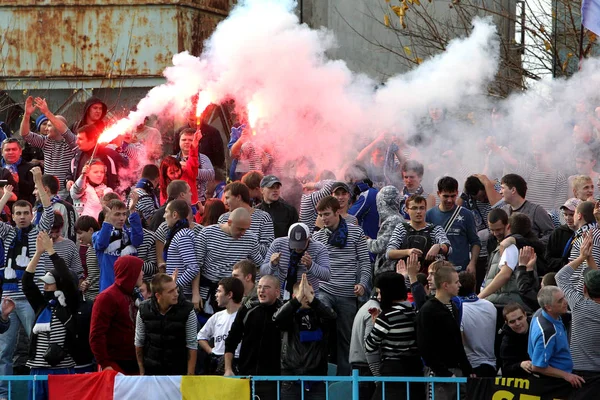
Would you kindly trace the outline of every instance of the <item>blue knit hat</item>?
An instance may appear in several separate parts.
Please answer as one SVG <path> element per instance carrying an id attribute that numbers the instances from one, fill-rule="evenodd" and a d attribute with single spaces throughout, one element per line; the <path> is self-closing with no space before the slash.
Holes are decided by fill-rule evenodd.
<path id="1" fill-rule="evenodd" d="M 48 118 L 44 115 L 42 114 L 37 118 L 35 124 L 36 122 L 36 131 L 39 132 L 40 130 L 41 124 L 48 120 Z"/>

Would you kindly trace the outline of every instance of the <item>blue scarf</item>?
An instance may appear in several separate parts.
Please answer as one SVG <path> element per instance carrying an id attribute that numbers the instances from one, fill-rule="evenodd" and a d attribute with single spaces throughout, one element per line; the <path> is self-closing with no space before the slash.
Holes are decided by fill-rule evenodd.
<path id="1" fill-rule="evenodd" d="M 151 181 L 145 178 L 141 178 L 136 185 L 136 188 L 140 188 L 144 190 L 153 200 L 156 210 L 160 207 L 158 198 L 157 197 L 154 190 L 154 186 Z"/>
<path id="2" fill-rule="evenodd" d="M 167 259 L 167 254 L 172 240 L 176 234 L 178 232 L 183 229 L 188 228 L 189 228 L 189 221 L 186 219 L 181 219 L 176 222 L 176 224 L 170 229 L 169 229 L 164 247 L 163 254 L 163 258 L 166 263 Z"/>
<path id="3" fill-rule="evenodd" d="M 304 250 L 300 253 L 299 253 L 293 249 L 290 249 L 290 257 L 288 265 L 288 269 L 287 273 L 285 290 L 286 290 L 290 293 L 290 297 L 293 292 L 293 287 L 297 281 L 297 272 L 300 261 L 306 250 Z"/>
<path id="4" fill-rule="evenodd" d="M 0 269 L 0 277 L 3 282 L 2 289 L 4 292 L 11 291 L 18 291 L 18 284 L 21 280 L 30 258 L 29 258 L 34 249 L 29 249 L 29 233 L 34 227 L 30 225 L 29 227 L 22 229 L 16 229 L 17 234 L 9 246 L 8 253 L 4 262 L 4 267 Z M 25 254 L 22 253 L 26 250 Z"/>
<path id="5" fill-rule="evenodd" d="M 465 303 L 470 303 L 475 302 L 479 300 L 478 296 L 474 293 L 469 294 L 469 295 L 461 297 L 462 302 Z"/>
<path id="6" fill-rule="evenodd" d="M 340 221 L 337 229 L 331 232 L 328 228 L 327 230 L 331 233 L 328 239 L 328 244 L 335 247 L 342 248 L 346 246 L 348 235 L 348 227 L 345 219 L 340 216 Z"/>
<path id="7" fill-rule="evenodd" d="M 1 161 L 1 166 L 8 169 L 13 175 L 18 174 L 18 167 L 21 163 L 22 161 L 22 157 L 20 157 L 15 164 L 7 164 L 5 160 L 3 158 Z"/>
<path id="8" fill-rule="evenodd" d="M 48 302 L 48 304 L 39 315 L 33 328 L 33 333 L 36 334 L 43 332 L 51 332 L 51 325 L 52 311 L 58 302 L 54 299 Z"/>
<path id="9" fill-rule="evenodd" d="M 44 208 L 43 206 L 40 202 L 37 206 L 36 211 L 36 215 L 34 221 L 34 225 L 38 227 Z M 54 204 L 62 200 L 60 198 L 58 195 L 56 195 L 50 198 L 51 204 Z"/>
<path id="10" fill-rule="evenodd" d="M 406 186 L 403 187 L 401 196 L 400 205 L 400 213 L 404 218 L 406 221 L 410 220 L 410 215 L 409 217 L 408 211 L 406 207 L 406 202 L 409 197 L 413 195 L 423 195 L 424 191 L 424 190 L 421 184 L 416 190 L 415 192 L 411 194 L 408 190 Z"/>

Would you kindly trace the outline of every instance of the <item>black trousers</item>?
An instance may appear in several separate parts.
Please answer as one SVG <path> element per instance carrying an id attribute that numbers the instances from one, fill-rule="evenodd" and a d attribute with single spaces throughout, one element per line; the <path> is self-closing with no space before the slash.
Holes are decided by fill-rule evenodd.
<path id="1" fill-rule="evenodd" d="M 423 377 L 423 368 L 421 359 L 418 357 L 406 357 L 400 360 L 383 360 L 380 369 L 381 376 L 384 377 L 396 376 L 401 377 Z M 386 381 L 385 385 L 378 381 L 376 391 L 372 399 L 377 400 L 382 399 L 382 394 L 385 389 L 385 399 L 407 399 L 407 384 L 402 382 L 394 383 Z M 425 400 L 425 383 L 409 383 L 410 400 Z"/>

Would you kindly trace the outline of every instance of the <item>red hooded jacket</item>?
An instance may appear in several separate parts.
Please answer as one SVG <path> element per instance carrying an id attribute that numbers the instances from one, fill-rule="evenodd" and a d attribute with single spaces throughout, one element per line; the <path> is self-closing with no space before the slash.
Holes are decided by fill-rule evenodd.
<path id="1" fill-rule="evenodd" d="M 119 365 L 120 361 L 127 363 L 136 363 L 136 358 L 134 342 L 135 332 L 135 322 L 137 310 L 133 296 L 133 291 L 142 269 L 143 260 L 133 256 L 123 256 L 118 258 L 114 265 L 115 277 L 115 283 L 110 286 L 96 297 L 92 312 L 90 332 L 90 343 L 91 349 L 98 363 L 102 368 L 111 367 L 116 371 L 126 373 Z"/>

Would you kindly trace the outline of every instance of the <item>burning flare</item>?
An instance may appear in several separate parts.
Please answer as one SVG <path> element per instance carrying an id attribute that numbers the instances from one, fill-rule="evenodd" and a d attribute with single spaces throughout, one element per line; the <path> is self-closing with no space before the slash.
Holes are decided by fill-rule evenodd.
<path id="1" fill-rule="evenodd" d="M 260 116 L 259 108 L 256 102 L 257 101 L 250 101 L 247 105 L 248 123 L 253 135 L 256 135 L 256 130 L 255 128 L 257 123 Z"/>
<path id="2" fill-rule="evenodd" d="M 202 90 L 204 91 L 199 92 L 197 105 L 196 106 L 196 114 L 197 124 L 199 127 L 200 123 L 200 118 L 202 114 L 209 105 L 212 104 L 213 100 L 212 96 L 210 92 L 206 90 Z"/>

